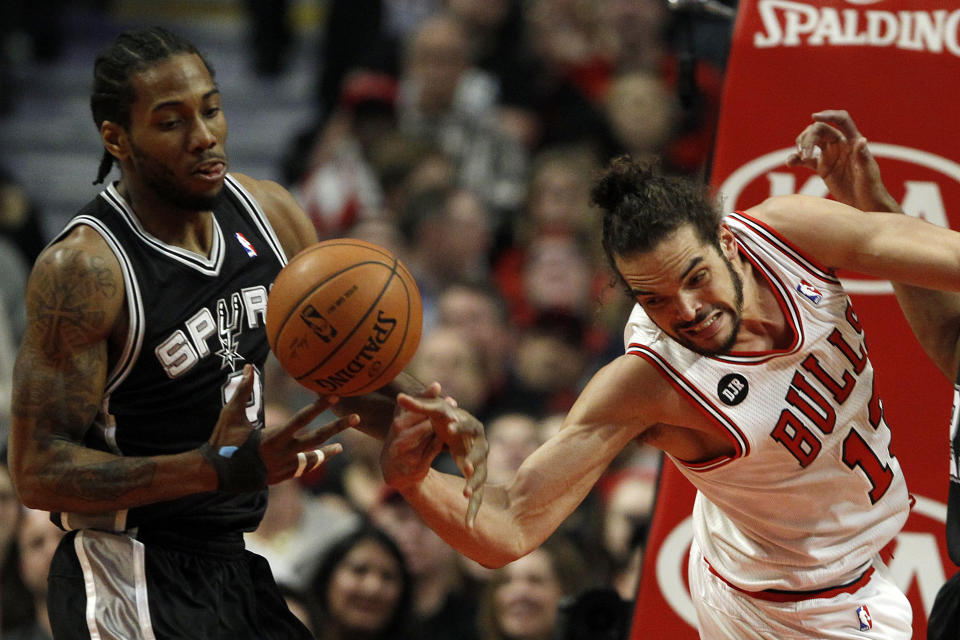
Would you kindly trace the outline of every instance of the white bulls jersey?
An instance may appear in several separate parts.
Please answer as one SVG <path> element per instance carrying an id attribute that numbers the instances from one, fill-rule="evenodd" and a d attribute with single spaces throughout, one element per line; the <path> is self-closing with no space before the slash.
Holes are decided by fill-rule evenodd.
<path id="1" fill-rule="evenodd" d="M 772 289 L 794 335 L 788 347 L 770 352 L 737 352 L 715 357 L 698 356 L 664 334 L 636 307 L 625 330 L 627 352 L 646 359 L 729 438 L 735 449 L 733 456 L 695 463 L 672 459 L 698 490 L 693 513 L 694 536 L 707 562 L 728 582 L 749 592 L 769 589 L 808 591 L 857 580 L 875 555 L 899 532 L 908 515 L 909 498 L 899 462 L 890 452 L 890 435 L 875 388 L 873 370 L 867 356 L 862 327 L 843 288 L 833 273 L 805 257 L 768 227 L 738 212 L 726 218 L 743 256 Z"/>

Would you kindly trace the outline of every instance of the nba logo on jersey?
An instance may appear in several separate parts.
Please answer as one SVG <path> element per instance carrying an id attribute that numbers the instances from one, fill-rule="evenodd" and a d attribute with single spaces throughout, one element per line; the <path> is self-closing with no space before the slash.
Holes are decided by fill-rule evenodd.
<path id="1" fill-rule="evenodd" d="M 250 241 L 240 232 L 236 232 L 235 235 L 236 238 L 247 254 L 251 258 L 255 257 L 258 255 L 256 250 Z"/>
<path id="2" fill-rule="evenodd" d="M 866 605 L 861 605 L 856 610 L 859 623 L 859 627 L 860 631 L 867 631 L 872 629 L 872 618 Z"/>
<path id="3" fill-rule="evenodd" d="M 799 284 L 797 286 L 797 291 L 815 304 L 819 304 L 822 300 L 823 296 L 821 292 L 806 281 L 804 280 Z"/>

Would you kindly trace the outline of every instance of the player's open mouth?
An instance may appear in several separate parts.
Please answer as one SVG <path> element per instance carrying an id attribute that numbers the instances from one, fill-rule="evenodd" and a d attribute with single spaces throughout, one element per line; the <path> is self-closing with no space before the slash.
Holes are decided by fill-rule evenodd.
<path id="1" fill-rule="evenodd" d="M 210 181 L 218 181 L 226 174 L 226 163 L 222 160 L 214 160 L 202 163 L 193 170 L 193 175 L 199 178 Z"/>
<path id="2" fill-rule="evenodd" d="M 706 319 L 693 327 L 687 328 L 682 331 L 693 337 L 699 337 L 703 335 L 709 335 L 719 330 L 718 322 L 722 316 L 721 312 L 717 311 L 712 314 Z"/>

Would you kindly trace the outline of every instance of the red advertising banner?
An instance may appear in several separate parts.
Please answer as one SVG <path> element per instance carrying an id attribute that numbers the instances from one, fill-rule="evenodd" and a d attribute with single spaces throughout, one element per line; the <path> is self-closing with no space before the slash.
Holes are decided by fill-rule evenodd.
<path id="1" fill-rule="evenodd" d="M 811 121 L 810 114 L 823 109 L 847 109 L 869 141 L 890 191 L 909 214 L 960 230 L 960 129 L 951 106 L 960 101 L 960 6 L 940 0 L 741 0 L 727 72 L 712 180 L 723 196 L 725 211 L 746 208 L 772 195 L 795 193 L 827 195 L 823 181 L 806 171 L 789 169 L 784 164 L 797 134 Z M 899 458 L 916 504 L 904 530 L 899 534 L 889 568 L 914 605 L 914 638 L 926 636 L 926 615 L 942 582 L 956 570 L 946 554 L 944 531 L 948 477 L 948 427 L 953 385 L 928 361 L 905 322 L 888 283 L 849 273 L 841 273 L 865 330 L 887 421 L 893 432 L 892 452 Z M 697 639 L 695 616 L 686 585 L 686 561 L 691 535 L 690 514 L 694 491 L 669 461 L 665 462 L 656 512 L 645 559 L 631 638 Z"/>

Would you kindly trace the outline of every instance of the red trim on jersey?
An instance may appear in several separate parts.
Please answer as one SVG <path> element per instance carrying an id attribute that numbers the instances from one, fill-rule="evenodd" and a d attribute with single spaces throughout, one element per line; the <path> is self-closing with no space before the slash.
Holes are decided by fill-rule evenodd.
<path id="1" fill-rule="evenodd" d="M 704 559 L 710 572 L 720 580 L 735 590 L 757 599 L 767 601 L 780 603 L 801 601 L 819 598 L 831 598 L 844 593 L 852 594 L 867 584 L 874 573 L 874 567 L 870 567 L 858 578 L 846 584 L 817 590 L 805 591 L 792 591 L 772 589 L 757 591 L 748 591 L 733 584 L 718 573 L 708 561 Z"/>
<path id="2" fill-rule="evenodd" d="M 797 247 L 778 232 L 767 224 L 739 210 L 729 215 L 748 227 L 755 233 L 774 246 L 799 266 L 816 278 L 825 282 L 836 285 L 840 284 L 840 280 L 836 276 L 834 270 L 822 264 Z"/>
<path id="3" fill-rule="evenodd" d="M 803 341 L 802 316 L 800 311 L 790 293 L 790 289 L 762 259 L 756 255 L 746 246 L 738 242 L 740 253 L 747 261 L 751 263 L 766 281 L 777 299 L 777 303 L 786 320 L 793 337 L 789 346 L 783 349 L 751 352 L 747 351 L 732 352 L 728 354 L 713 356 L 713 359 L 723 362 L 752 366 L 762 364 L 777 356 L 793 353 L 799 348 Z"/>
<path id="4" fill-rule="evenodd" d="M 735 449 L 734 456 L 720 456 L 710 460 L 698 462 L 689 462 L 674 458 L 680 463 L 692 471 L 702 472 L 712 470 L 749 454 L 749 442 L 733 421 L 729 418 L 707 398 L 700 393 L 696 386 L 687 380 L 656 352 L 642 344 L 631 344 L 626 352 L 640 357 L 652 365 L 679 394 L 693 404 L 696 409 L 718 426 L 720 432 L 731 441 Z"/>

